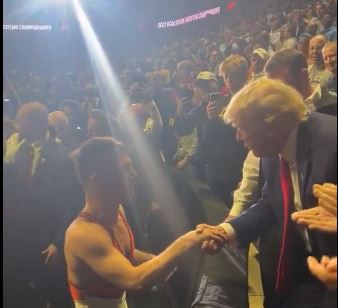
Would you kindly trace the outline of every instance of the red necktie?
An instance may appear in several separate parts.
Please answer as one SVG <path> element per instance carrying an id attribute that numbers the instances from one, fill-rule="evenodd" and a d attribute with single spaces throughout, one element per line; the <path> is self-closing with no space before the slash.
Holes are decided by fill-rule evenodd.
<path id="1" fill-rule="evenodd" d="M 281 186 L 283 198 L 283 227 L 282 240 L 279 258 L 277 271 L 276 286 L 276 291 L 279 293 L 283 293 L 290 282 L 288 278 L 289 271 L 287 269 L 288 262 L 287 255 L 290 251 L 288 251 L 288 238 L 289 226 L 288 224 L 293 202 L 293 188 L 291 174 L 289 165 L 287 161 L 282 157 L 280 157 L 280 170 Z"/>

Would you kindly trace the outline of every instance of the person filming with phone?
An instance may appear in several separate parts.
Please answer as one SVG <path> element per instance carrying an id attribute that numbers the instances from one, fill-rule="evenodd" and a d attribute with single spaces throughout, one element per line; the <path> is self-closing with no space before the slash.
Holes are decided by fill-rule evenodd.
<path id="1" fill-rule="evenodd" d="M 187 115 L 180 112 L 181 109 L 179 105 L 175 121 L 175 128 L 179 136 L 184 136 L 190 134 L 196 126 L 197 130 L 198 142 L 196 151 L 190 161 L 198 170 L 201 179 L 207 182 L 212 192 L 224 201 L 226 205 L 232 204 L 232 193 L 236 188 L 241 176 L 241 169 L 246 154 L 246 150 L 236 142 L 235 133 L 232 128 L 224 124 L 222 117 L 230 97 L 220 95 L 221 86 L 219 80 L 215 74 L 207 71 L 202 71 L 198 75 L 194 82 L 194 91 L 193 100 L 198 101 L 193 109 Z"/>

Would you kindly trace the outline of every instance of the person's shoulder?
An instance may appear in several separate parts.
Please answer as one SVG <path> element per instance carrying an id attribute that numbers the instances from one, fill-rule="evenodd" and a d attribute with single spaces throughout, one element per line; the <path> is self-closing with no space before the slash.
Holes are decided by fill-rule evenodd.
<path id="1" fill-rule="evenodd" d="M 42 152 L 45 157 L 46 160 L 56 162 L 68 164 L 70 160 L 69 156 L 69 152 L 65 146 L 63 144 L 55 142 L 47 142 L 43 147 Z"/>
<path id="2" fill-rule="evenodd" d="M 78 250 L 94 248 L 100 246 L 111 245 L 111 240 L 109 236 L 102 227 L 97 224 L 85 221 L 81 219 L 77 219 L 67 228 L 65 237 L 67 246 L 72 246 L 74 250 Z"/>
<path id="3" fill-rule="evenodd" d="M 330 115 L 317 112 L 312 112 L 310 116 L 310 120 L 312 121 L 314 125 L 322 127 L 334 128 L 337 124 L 337 117 Z"/>
<path id="4" fill-rule="evenodd" d="M 79 217 L 78 217 L 70 224 L 67 230 L 67 234 L 68 234 L 75 237 L 80 237 L 85 236 L 87 237 L 91 235 L 89 231 L 97 231 L 102 232 L 102 228 L 99 224 L 89 221 L 83 219 Z"/>
<path id="5" fill-rule="evenodd" d="M 337 116 L 337 93 L 333 91 L 332 91 L 326 87 L 321 87 L 321 97 L 319 102 L 319 106 L 317 110 L 317 112 L 334 116 Z"/>
<path id="6" fill-rule="evenodd" d="M 330 115 L 316 112 L 312 112 L 309 119 L 310 125 L 310 138 L 317 140 L 324 146 L 330 146 L 337 143 L 337 117 Z"/>

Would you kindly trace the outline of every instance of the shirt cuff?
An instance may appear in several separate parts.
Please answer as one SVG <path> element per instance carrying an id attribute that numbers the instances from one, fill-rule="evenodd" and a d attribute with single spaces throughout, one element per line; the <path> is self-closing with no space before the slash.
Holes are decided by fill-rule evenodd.
<path id="1" fill-rule="evenodd" d="M 245 203 L 241 203 L 237 202 L 239 203 L 234 203 L 228 215 L 229 216 L 238 216 L 243 212 L 245 207 L 244 206 Z"/>
<path id="2" fill-rule="evenodd" d="M 236 235 L 234 228 L 228 223 L 223 223 L 219 224 L 219 226 L 224 229 L 229 238 L 229 243 L 230 245 L 235 247 L 237 246 Z"/>

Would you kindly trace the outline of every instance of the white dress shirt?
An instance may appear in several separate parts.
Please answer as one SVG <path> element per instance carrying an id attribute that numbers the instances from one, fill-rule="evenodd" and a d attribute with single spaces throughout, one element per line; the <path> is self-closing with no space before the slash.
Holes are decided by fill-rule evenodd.
<path id="1" fill-rule="evenodd" d="M 302 210 L 302 203 L 300 193 L 299 181 L 296 161 L 297 149 L 297 136 L 298 128 L 296 128 L 290 135 L 286 144 L 283 151 L 282 150 L 281 156 L 289 163 L 294 193 L 294 202 L 295 210 L 298 211 Z M 228 235 L 230 239 L 230 243 L 236 247 L 236 236 L 235 231 L 231 225 L 227 223 L 223 223 L 219 225 L 225 230 Z M 306 227 L 302 226 L 296 226 L 299 231 L 306 244 L 307 250 L 311 252 L 311 247 Z"/>
<path id="2" fill-rule="evenodd" d="M 259 172 L 260 158 L 253 156 L 255 155 L 250 150 L 244 162 L 242 172 L 242 180 L 238 189 L 234 193 L 233 199 L 234 200 L 229 216 L 237 216 L 241 214 L 245 210 L 257 199 L 257 189 L 259 176 Z"/>

